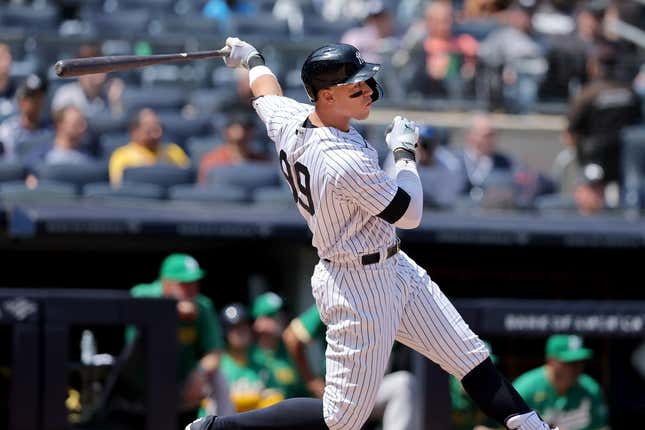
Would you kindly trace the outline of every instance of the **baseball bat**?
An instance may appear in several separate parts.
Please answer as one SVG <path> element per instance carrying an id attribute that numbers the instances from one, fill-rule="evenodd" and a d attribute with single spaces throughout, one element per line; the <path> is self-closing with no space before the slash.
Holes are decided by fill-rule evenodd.
<path id="1" fill-rule="evenodd" d="M 60 78 L 72 77 L 89 74 L 104 73 L 158 64 L 187 61 L 201 59 L 220 58 L 226 56 L 231 52 L 228 46 L 218 50 L 200 51 L 189 53 L 162 54 L 150 55 L 134 55 L 108 56 L 81 58 L 66 59 L 57 61 L 54 67 L 55 72 Z"/>

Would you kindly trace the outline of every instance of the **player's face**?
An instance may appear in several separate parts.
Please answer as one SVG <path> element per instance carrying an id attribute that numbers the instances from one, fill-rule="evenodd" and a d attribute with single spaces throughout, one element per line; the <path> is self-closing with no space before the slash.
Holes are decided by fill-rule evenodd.
<path id="1" fill-rule="evenodd" d="M 554 384 L 563 391 L 568 390 L 577 380 L 584 368 L 584 361 L 568 362 L 564 362 L 557 360 L 550 360 L 549 363 L 553 370 Z"/>
<path id="2" fill-rule="evenodd" d="M 227 334 L 227 339 L 232 349 L 244 349 L 250 346 L 252 339 L 252 331 L 250 326 L 248 322 L 241 322 L 230 327 Z"/>
<path id="3" fill-rule="evenodd" d="M 335 108 L 338 112 L 343 114 L 348 117 L 361 120 L 367 118 L 370 112 L 372 101 L 371 96 L 373 91 L 369 85 L 364 81 L 359 83 L 337 86 L 332 88 L 336 105 Z"/>

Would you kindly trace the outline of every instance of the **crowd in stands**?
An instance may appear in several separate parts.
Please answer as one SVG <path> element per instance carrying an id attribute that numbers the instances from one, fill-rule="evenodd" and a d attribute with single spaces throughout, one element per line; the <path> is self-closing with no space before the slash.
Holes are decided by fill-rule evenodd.
<path id="1" fill-rule="evenodd" d="M 0 174 L 5 189 L 56 186 L 57 193 L 69 187 L 70 195 L 90 197 L 100 189 L 103 196 L 160 198 L 204 202 L 252 202 L 261 194 L 273 203 L 288 204 L 290 191 L 280 184 L 272 147 L 250 104 L 248 77 L 242 72 L 228 70 L 215 61 L 186 66 L 164 65 L 120 73 L 85 75 L 71 81 L 56 78 L 46 60 L 72 56 L 86 57 L 118 53 L 153 53 L 174 35 L 218 37 L 230 31 L 265 44 L 287 95 L 307 103 L 299 78 L 300 59 L 314 46 L 338 40 L 358 46 L 366 60 L 384 63 L 379 79 L 384 89 L 385 106 L 471 109 L 475 113 L 464 142 L 455 141 L 449 131 L 426 121 L 420 141 L 420 169 L 428 206 L 443 209 L 491 207 L 575 212 L 590 214 L 615 209 L 643 209 L 645 192 L 642 112 L 645 79 L 643 47 L 624 37 L 616 23 L 642 27 L 642 6 L 632 1 L 591 0 L 459 1 L 437 0 L 270 1 L 188 0 L 99 0 L 90 2 L 11 1 L 0 6 L 0 21 L 6 29 L 35 29 L 59 37 L 77 35 L 87 42 L 36 48 L 39 39 L 14 39 L 0 43 Z M 562 153 L 554 160 L 553 172 L 537 172 L 528 160 L 517 161 L 497 147 L 496 131 L 487 112 L 496 111 L 521 114 L 539 111 L 552 102 L 569 103 Z M 112 34 L 141 15 L 142 26 L 118 37 Z M 387 166 L 385 146 L 378 135 L 372 141 Z M 229 167 L 245 165 L 236 174 Z"/>
<path id="2" fill-rule="evenodd" d="M 286 398 L 307 396 L 322 397 L 325 389 L 325 326 L 314 304 L 290 320 L 295 305 L 270 290 L 257 294 L 248 305 L 239 302 L 215 305 L 202 283 L 205 272 L 191 255 L 175 253 L 166 257 L 162 263 L 157 280 L 134 286 L 131 290 L 132 296 L 140 298 L 168 297 L 176 300 L 178 323 L 176 337 L 178 345 L 178 409 L 181 428 L 198 415 L 240 412 L 266 407 Z M 579 336 L 560 334 L 547 338 L 543 365 L 519 375 L 514 383 L 528 404 L 552 425 L 569 430 L 599 430 L 608 428 L 609 412 L 601 386 L 590 376 L 583 373 L 585 363 L 593 358 L 593 351 L 585 346 Z M 421 409 L 433 406 L 420 404 L 420 382 L 407 367 L 390 364 L 377 394 L 369 426 L 386 430 L 419 430 L 423 427 Z M 131 347 L 124 377 L 112 402 L 115 409 L 124 413 L 135 410 L 131 405 L 142 402 L 142 363 L 136 366 L 136 352 L 142 339 L 134 327 L 126 329 L 126 339 Z M 452 423 L 455 429 L 476 430 L 499 429 L 500 425 L 487 418 L 472 402 L 456 378 L 450 379 L 450 394 L 452 406 Z M 487 343 L 494 362 L 499 366 L 506 359 L 492 353 L 491 345 Z M 393 356 L 397 354 L 400 345 L 394 345 Z"/>

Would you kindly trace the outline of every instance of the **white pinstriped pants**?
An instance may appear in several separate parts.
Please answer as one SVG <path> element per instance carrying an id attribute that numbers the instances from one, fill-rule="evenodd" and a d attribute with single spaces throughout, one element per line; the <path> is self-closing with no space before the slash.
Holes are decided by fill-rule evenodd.
<path id="1" fill-rule="evenodd" d="M 370 415 L 395 339 L 424 355 L 460 379 L 490 355 L 484 344 L 471 330 L 428 274 L 402 251 L 392 257 L 380 263 L 364 266 L 357 263 L 338 263 L 323 261 L 316 265 L 312 279 L 312 291 L 323 322 L 327 325 L 326 339 L 328 344 L 326 351 L 326 385 L 323 399 L 325 420 L 330 430 L 358 430 Z"/>

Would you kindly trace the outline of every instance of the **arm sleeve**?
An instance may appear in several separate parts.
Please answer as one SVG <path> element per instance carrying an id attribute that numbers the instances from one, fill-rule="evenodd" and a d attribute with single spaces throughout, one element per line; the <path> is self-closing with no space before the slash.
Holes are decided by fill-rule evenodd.
<path id="1" fill-rule="evenodd" d="M 396 180 L 400 190 L 404 190 L 409 196 L 409 203 L 406 210 L 398 220 L 392 224 L 399 228 L 406 229 L 416 228 L 420 223 L 423 211 L 423 193 L 420 179 L 417 171 L 415 162 L 400 160 L 395 163 L 396 175 Z"/>
<path id="2" fill-rule="evenodd" d="M 266 124 L 268 137 L 276 143 L 281 131 L 288 122 L 298 115 L 308 113 L 313 110 L 313 106 L 298 102 L 290 98 L 276 95 L 264 95 L 253 100 L 252 104 L 261 120 Z"/>

